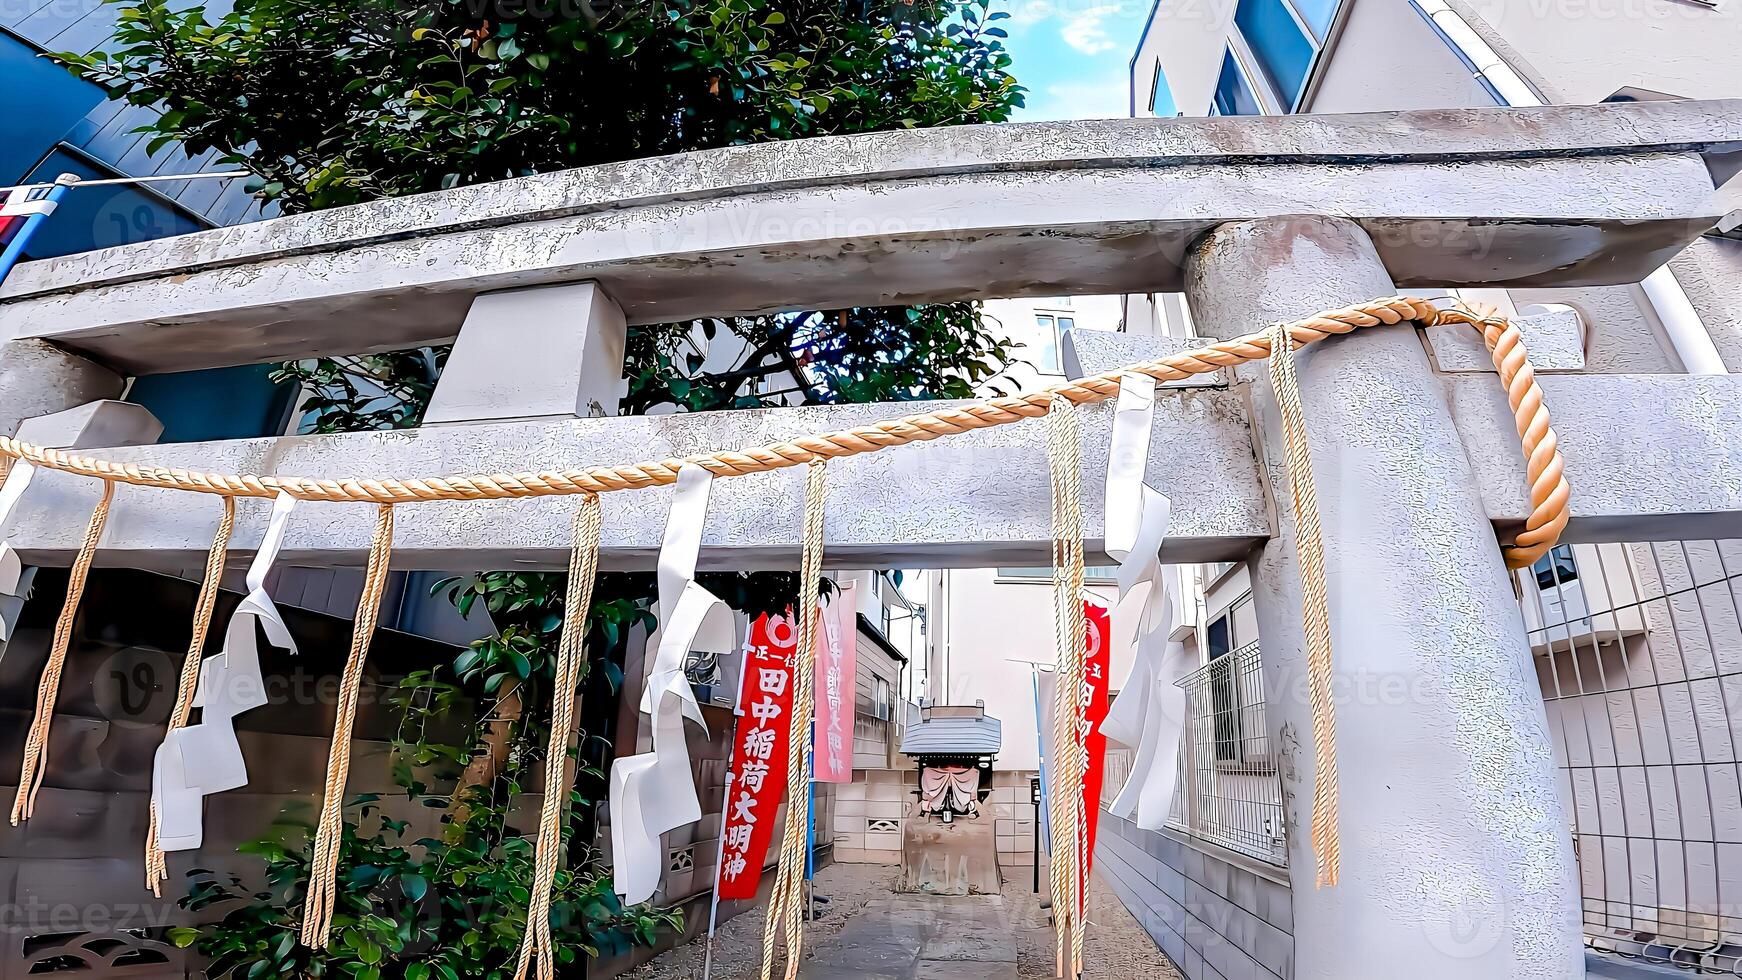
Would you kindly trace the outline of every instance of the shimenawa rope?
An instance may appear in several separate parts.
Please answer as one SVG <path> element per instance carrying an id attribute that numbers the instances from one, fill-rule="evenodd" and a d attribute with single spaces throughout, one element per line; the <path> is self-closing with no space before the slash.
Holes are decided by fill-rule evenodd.
<path id="1" fill-rule="evenodd" d="M 40 681 L 35 712 L 27 735 L 21 772 L 11 816 L 14 827 L 31 816 L 47 765 L 47 743 L 60 683 L 75 621 L 91 564 L 111 507 L 115 489 L 114 482 L 104 480 L 101 496 L 91 515 L 83 541 L 70 570 L 66 596 L 56 626 L 48 659 Z"/>
<path id="2" fill-rule="evenodd" d="M 566 762 L 573 725 L 578 686 L 585 674 L 585 628 L 598 568 L 603 511 L 597 494 L 584 494 L 575 517 L 562 629 L 558 650 L 552 712 L 545 764 L 544 792 L 535 857 L 535 873 L 527 915 L 527 926 L 515 973 L 516 980 L 524 980 L 536 953 L 539 980 L 554 980 L 556 959 L 550 920 L 555 877 L 563 848 L 564 828 L 561 820 L 570 788 Z"/>
<path id="3" fill-rule="evenodd" d="M 43 467 L 130 484 L 227 495 L 271 497 L 283 492 L 299 499 L 384 502 L 520 498 L 633 489 L 673 483 L 685 463 L 702 466 L 717 476 L 745 475 L 872 451 L 1042 416 L 1054 398 L 1063 397 L 1077 404 L 1100 402 L 1118 394 L 1121 373 L 1143 373 L 1165 383 L 1269 357 L 1269 330 L 1124 367 L 1112 372 L 1066 382 L 1029 394 L 989 399 L 952 408 L 784 442 L 681 459 L 674 458 L 608 467 L 418 478 L 330 479 L 208 473 L 90 458 L 0 437 L 0 456 L 25 459 Z M 1502 318 L 1461 309 L 1438 309 L 1428 299 L 1391 297 L 1316 314 L 1285 325 L 1298 345 L 1361 329 L 1411 321 L 1426 326 L 1463 322 L 1482 331 L 1509 392 L 1530 466 L 1533 509 L 1515 545 L 1504 548 L 1509 568 L 1525 568 L 1548 550 L 1541 542 L 1554 539 L 1565 522 L 1567 495 L 1549 417 L 1516 331 Z"/>
<path id="4" fill-rule="evenodd" d="M 341 681 L 338 707 L 329 753 L 321 816 L 315 840 L 301 930 L 302 945 L 314 949 L 326 948 L 337 901 L 336 874 L 343 827 L 343 801 L 350 761 L 352 732 L 359 700 L 364 665 L 377 620 L 388 571 L 394 523 L 393 504 L 380 504 L 368 559 L 364 582 L 355 617 L 349 656 Z"/>
<path id="5" fill-rule="evenodd" d="M 392 531 L 392 504 L 399 501 L 498 499 L 602 492 L 670 484 L 685 463 L 697 464 L 718 476 L 735 476 L 806 464 L 813 466 L 807 485 L 805 582 L 813 588 L 820 573 L 822 461 L 1037 417 L 1055 407 L 1100 402 L 1118 394 L 1121 373 L 1136 372 L 1166 382 L 1268 357 L 1284 336 L 1301 345 L 1364 328 L 1412 321 L 1424 325 L 1463 323 L 1480 330 L 1504 385 L 1526 456 L 1532 511 L 1514 541 L 1501 547 L 1508 568 L 1527 567 L 1552 548 L 1567 523 L 1570 493 L 1551 420 L 1518 330 L 1493 312 L 1437 308 L 1424 299 L 1395 297 L 1328 311 L 1251 334 L 1015 397 L 1004 397 L 786 442 L 700 456 L 585 469 L 406 479 L 316 479 L 206 473 L 94 459 L 0 437 L 0 456 L 102 480 L 104 488 L 75 562 L 39 693 L 12 815 L 14 825 L 29 816 L 43 776 L 49 725 L 79 600 L 117 483 L 235 496 L 273 496 L 281 492 L 302 499 L 376 502 L 381 506 L 343 687 L 303 928 L 304 943 L 322 947 L 330 930 L 344 785 L 362 665 L 379 607 Z M 808 768 L 811 667 L 816 629 L 814 615 L 800 615 L 801 644 L 793 724 L 806 729 L 796 734 L 788 809 L 803 815 L 802 791 Z M 803 922 L 797 899 L 803 879 L 787 852 L 802 851 L 802 828 L 789 824 L 770 921 L 784 920 L 789 947 L 789 976 L 796 971 Z M 1335 793 L 1331 785 L 1315 788 L 1315 847 L 1322 875 L 1335 879 Z M 1081 864 L 1082 800 L 1054 800 L 1071 841 L 1054 859 Z M 1074 874 L 1056 893 L 1068 901 L 1061 922 L 1071 922 L 1071 967 L 1080 966 L 1081 922 L 1080 883 Z M 1069 545 L 1069 509 L 1055 499 L 1055 527 L 1067 527 L 1054 552 L 1067 571 L 1081 563 L 1081 544 Z M 1074 736 L 1060 741 L 1059 779 L 1081 780 L 1083 761 Z M 1315 741 L 1326 771 L 1334 772 L 1334 744 L 1317 738 L 1320 727 L 1315 711 Z M 1081 642 L 1061 650 L 1060 667 L 1081 673 Z M 1322 577 L 1303 567 L 1303 580 L 1322 591 Z M 1317 662 L 1329 676 L 1328 639 Z M 772 931 L 764 951 L 764 978 L 772 957 Z M 1081 713 L 1078 704 L 1063 711 L 1064 720 Z M 1329 792 L 1329 808 L 1320 808 L 1321 792 Z M 1310 478 L 1310 466 L 1290 469 Z M 1079 576 L 1069 598 L 1081 594 Z"/>
<path id="6" fill-rule="evenodd" d="M 1294 367 L 1293 340 L 1280 324 L 1274 328 L 1270 375 L 1286 440 L 1286 466 L 1295 507 L 1297 559 L 1302 583 L 1302 610 L 1315 765 L 1311 837 L 1316 866 L 1316 885 L 1335 886 L 1340 870 L 1339 801 L 1333 700 L 1331 694 L 1332 652 L 1321 527 L 1303 408 Z"/>
<path id="7" fill-rule="evenodd" d="M 809 801 L 808 787 L 812 749 L 811 726 L 814 696 L 814 670 L 824 538 L 825 468 L 822 460 L 812 461 L 806 475 L 801 571 L 795 605 L 799 634 L 792 680 L 793 696 L 790 716 L 785 825 L 775 882 L 771 891 L 763 939 L 760 980 L 771 980 L 777 934 L 784 935 L 786 956 L 785 979 L 794 980 L 800 965 L 805 914 L 803 895 Z"/>
<path id="8" fill-rule="evenodd" d="M 187 725 L 198 685 L 202 663 L 202 657 L 224 569 L 228 546 L 235 524 L 235 498 L 225 497 L 220 522 L 209 549 L 201 586 L 196 599 L 189 646 L 182 666 L 175 704 L 166 727 L 166 735 Z M 166 857 L 159 843 L 159 817 L 155 802 L 150 807 L 147 839 L 145 847 L 146 884 L 156 897 L 161 897 L 161 882 L 168 879 Z"/>

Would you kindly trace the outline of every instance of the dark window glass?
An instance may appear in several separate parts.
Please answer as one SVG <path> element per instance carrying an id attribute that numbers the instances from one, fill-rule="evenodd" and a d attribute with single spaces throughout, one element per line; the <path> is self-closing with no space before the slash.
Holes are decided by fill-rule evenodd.
<path id="1" fill-rule="evenodd" d="M 1281 0 L 1241 0 L 1236 9 L 1235 22 L 1263 72 L 1280 97 L 1285 111 L 1293 108 L 1303 86 L 1314 55 L 1313 45 Z"/>
<path id="2" fill-rule="evenodd" d="M 74 189 L 64 196 L 51 218 L 40 225 L 25 252 L 28 259 L 41 259 L 200 231 L 207 226 L 155 195 L 123 185 Z M 63 148 L 57 148 L 28 175 L 30 181 L 51 181 L 64 172 L 90 179 L 106 179 L 117 175 Z"/>
<path id="3" fill-rule="evenodd" d="M 1316 38 L 1322 42 L 1326 38 L 1331 23 L 1340 5 L 1341 0 L 1290 0 L 1295 10 L 1312 31 Z"/>
<path id="4" fill-rule="evenodd" d="M 1229 616 L 1224 615 L 1209 624 L 1206 633 L 1208 657 L 1213 660 L 1230 652 L 1232 648 Z"/>
<path id="5" fill-rule="evenodd" d="M 1546 590 L 1578 579 L 1578 573 L 1571 546 L 1567 545 L 1559 545 L 1533 565 L 1532 569 L 1537 579 L 1540 589 Z"/>
<path id="6" fill-rule="evenodd" d="M 0 30 L 0 87 L 7 95 L 8 108 L 0 111 L 0 186 L 19 182 L 88 112 L 104 100 L 104 91 L 98 86 L 78 78 L 46 58 L 39 57 L 35 48 Z"/>
<path id="7" fill-rule="evenodd" d="M 1262 110 L 1253 92 L 1242 75 L 1232 52 L 1228 51 L 1225 55 L 1216 90 L 1211 114 L 1226 116 L 1262 114 Z"/>

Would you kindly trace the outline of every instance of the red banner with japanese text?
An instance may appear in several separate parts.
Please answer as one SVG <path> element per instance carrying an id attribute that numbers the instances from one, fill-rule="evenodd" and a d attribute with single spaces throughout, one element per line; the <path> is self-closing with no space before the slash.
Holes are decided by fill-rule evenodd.
<path id="1" fill-rule="evenodd" d="M 1086 647 L 1085 680 L 1082 693 L 1083 719 L 1080 735 L 1085 744 L 1087 764 L 1083 787 L 1083 810 L 1085 822 L 1085 850 L 1080 863 L 1084 885 L 1082 894 L 1087 895 L 1087 883 L 1092 866 L 1104 776 L 1107 738 L 1101 730 L 1109 709 L 1110 637 L 1110 612 L 1108 608 L 1084 601 Z"/>
<path id="2" fill-rule="evenodd" d="M 816 690 L 814 723 L 813 780 L 822 783 L 851 783 L 853 776 L 852 767 L 857 627 L 857 603 L 856 584 L 837 586 L 837 591 L 819 615 L 820 634 L 816 662 Z"/>
<path id="3" fill-rule="evenodd" d="M 789 716 L 792 705 L 792 677 L 797 641 L 796 625 L 789 617 L 761 615 L 752 623 L 746 644 L 733 747 L 727 782 L 721 834 L 723 838 L 716 884 L 720 900 L 755 898 L 785 789 L 789 748 Z"/>

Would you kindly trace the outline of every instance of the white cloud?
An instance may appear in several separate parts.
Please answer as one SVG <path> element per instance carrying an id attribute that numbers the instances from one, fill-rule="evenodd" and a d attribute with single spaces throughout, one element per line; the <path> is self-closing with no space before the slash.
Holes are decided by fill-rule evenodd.
<path id="1" fill-rule="evenodd" d="M 1060 32 L 1063 40 L 1073 48 L 1087 55 L 1098 55 L 1114 49 L 1119 46 L 1108 34 L 1105 23 L 1109 16 L 1119 13 L 1122 8 L 1117 4 L 1106 4 L 1085 8 L 1067 15 Z"/>
<path id="2" fill-rule="evenodd" d="M 1061 120 L 1095 118 L 1122 118 L 1127 116 L 1129 95 L 1122 76 L 1111 76 L 1102 80 L 1053 84 L 1029 95 L 1026 109 L 1020 116 L 1021 121 Z"/>

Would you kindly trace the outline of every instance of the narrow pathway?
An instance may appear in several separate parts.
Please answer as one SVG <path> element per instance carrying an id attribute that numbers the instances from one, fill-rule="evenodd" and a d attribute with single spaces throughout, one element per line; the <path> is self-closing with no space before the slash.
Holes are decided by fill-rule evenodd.
<path id="1" fill-rule="evenodd" d="M 869 902 L 833 937 L 817 945 L 814 958 L 804 963 L 799 976 L 812 980 L 1017 980 L 1017 955 L 1013 924 L 1000 895 L 956 897 L 896 894 L 886 899 Z"/>
<path id="2" fill-rule="evenodd" d="M 1054 937 L 1024 869 L 1010 870 L 1001 895 L 958 898 L 894 894 L 896 868 L 867 865 L 832 865 L 819 872 L 818 892 L 830 899 L 822 908 L 822 917 L 807 929 L 802 976 L 808 980 L 845 980 L 849 978 L 924 980 L 1048 980 L 1054 976 Z M 1179 975 L 1109 888 L 1096 881 L 1091 890 L 1084 980 L 1177 980 Z M 759 975 L 763 910 L 759 908 L 723 924 L 716 942 L 714 980 L 755 980 Z M 699 940 L 668 951 L 627 975 L 627 980 L 701 980 L 704 944 Z"/>

